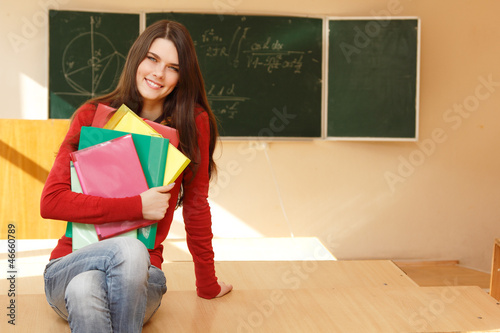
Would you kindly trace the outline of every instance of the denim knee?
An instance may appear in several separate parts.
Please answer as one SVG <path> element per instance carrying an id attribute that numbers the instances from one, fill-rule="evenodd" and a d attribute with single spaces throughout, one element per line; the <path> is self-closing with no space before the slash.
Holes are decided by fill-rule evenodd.
<path id="1" fill-rule="evenodd" d="M 67 286 L 66 288 L 65 297 L 66 302 L 73 300 L 77 300 L 78 304 L 74 305 L 84 305 L 84 301 L 85 299 L 103 295 L 105 296 L 107 289 L 105 273 L 97 270 L 93 270 L 91 271 L 83 272 L 73 278 Z"/>
<path id="2" fill-rule="evenodd" d="M 120 270 L 124 279 L 138 279 L 142 281 L 147 281 L 148 277 L 148 270 L 150 266 L 150 260 L 149 253 L 143 243 L 136 239 L 125 237 L 120 237 L 111 239 L 110 238 L 107 247 L 112 253 L 110 255 L 111 265 Z M 106 242 L 106 240 L 101 242 Z"/>
<path id="3" fill-rule="evenodd" d="M 148 269 L 150 265 L 149 253 L 148 251 L 142 242 L 134 238 L 124 237 L 118 237 L 116 238 L 108 239 L 100 242 L 105 245 L 108 251 L 110 251 L 109 255 L 111 259 L 118 263 L 125 260 L 131 264 L 135 264 L 141 266 L 146 266 Z"/>

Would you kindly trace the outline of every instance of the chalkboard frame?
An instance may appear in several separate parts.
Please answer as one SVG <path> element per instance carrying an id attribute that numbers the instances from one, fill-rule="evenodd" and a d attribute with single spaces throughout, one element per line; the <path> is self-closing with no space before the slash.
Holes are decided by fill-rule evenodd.
<path id="1" fill-rule="evenodd" d="M 326 40 L 327 45 L 326 48 L 327 54 L 325 57 L 325 86 L 324 103 L 325 107 L 323 115 L 324 119 L 323 126 L 323 138 L 326 140 L 341 141 L 386 141 L 409 142 L 414 142 L 418 141 L 419 133 L 420 94 L 420 75 L 421 31 L 421 21 L 419 17 L 415 16 L 350 16 L 346 17 L 342 16 L 328 16 L 325 20 L 325 30 L 327 35 Z M 396 137 L 384 136 L 371 136 L 367 135 L 345 136 L 336 135 L 328 130 L 329 123 L 328 118 L 334 110 L 329 109 L 330 105 L 329 87 L 331 83 L 330 78 L 330 55 L 332 46 L 330 35 L 330 21 L 354 21 L 356 20 L 366 21 L 366 23 L 373 22 L 377 22 L 387 20 L 407 20 L 416 21 L 416 43 L 415 47 L 416 51 L 415 76 L 415 87 L 414 120 L 414 134 L 410 136 L 400 136 Z"/>

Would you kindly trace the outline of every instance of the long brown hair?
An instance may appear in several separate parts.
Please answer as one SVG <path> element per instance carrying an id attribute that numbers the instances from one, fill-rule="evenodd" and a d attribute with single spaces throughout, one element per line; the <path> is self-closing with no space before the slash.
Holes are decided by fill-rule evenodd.
<path id="1" fill-rule="evenodd" d="M 218 136 L 217 124 L 216 119 L 209 105 L 206 95 L 204 81 L 199 66 L 194 45 L 188 30 L 180 23 L 162 19 L 147 27 L 134 43 L 129 52 L 118 85 L 114 91 L 101 97 L 93 99 L 92 103 L 107 103 L 114 108 L 125 104 L 139 115 L 142 109 L 142 97 L 137 88 L 136 75 L 139 64 L 144 60 L 154 40 L 158 38 L 162 38 L 172 41 L 178 51 L 179 65 L 179 80 L 176 87 L 165 99 L 163 107 L 163 119 L 171 119 L 170 125 L 178 130 L 180 141 L 179 149 L 192 160 L 191 165 L 196 173 L 199 162 L 199 151 L 197 141 L 197 132 L 195 120 L 195 108 L 198 104 L 208 113 L 210 127 L 209 160 L 209 176 L 212 177 L 216 171 L 216 166 L 213 158 L 213 154 Z"/>

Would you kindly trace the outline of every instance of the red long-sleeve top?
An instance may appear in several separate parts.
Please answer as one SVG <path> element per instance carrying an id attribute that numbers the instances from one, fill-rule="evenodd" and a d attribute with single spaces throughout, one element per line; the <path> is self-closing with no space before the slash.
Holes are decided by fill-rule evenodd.
<path id="1" fill-rule="evenodd" d="M 197 292 L 200 297 L 207 298 L 214 298 L 221 290 L 216 278 L 214 264 L 214 255 L 212 246 L 211 215 L 210 208 L 207 200 L 209 184 L 209 147 L 210 131 L 208 115 L 203 109 L 195 109 L 200 159 L 196 173 L 189 167 L 179 176 L 174 187 L 170 192 L 171 196 L 168 209 L 164 218 L 158 222 L 155 248 L 149 251 L 152 265 L 161 269 L 163 247 L 162 242 L 166 239 L 172 222 L 180 187 L 182 182 L 184 189 L 183 214 L 187 239 L 187 244 L 193 258 L 195 270 Z M 65 138 L 60 147 L 55 160 L 44 187 L 41 198 L 41 216 L 45 218 L 83 223 L 98 224 L 109 222 L 143 219 L 141 196 L 137 196 L 122 198 L 105 198 L 72 192 L 70 176 L 70 152 L 77 150 L 81 130 L 81 126 L 91 126 L 95 113 L 96 107 L 92 104 L 85 104 L 77 110 Z M 57 245 L 51 254 L 50 259 L 62 257 L 72 252 L 72 239 L 63 235 L 59 240 Z"/>

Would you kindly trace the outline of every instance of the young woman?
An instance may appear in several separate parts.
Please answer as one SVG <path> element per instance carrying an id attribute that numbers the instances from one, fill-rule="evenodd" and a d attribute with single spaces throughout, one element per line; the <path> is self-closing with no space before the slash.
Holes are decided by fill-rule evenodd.
<path id="1" fill-rule="evenodd" d="M 146 219 L 158 221 L 155 249 L 148 251 L 140 241 L 127 237 L 107 239 L 72 252 L 71 238 L 63 236 L 52 253 L 44 274 L 46 296 L 49 303 L 58 314 L 69 322 L 72 332 L 140 332 L 143 325 L 156 311 L 166 290 L 165 276 L 161 270 L 163 243 L 168 233 L 176 206 L 182 205 L 188 246 L 193 257 L 198 295 L 204 298 L 220 297 L 231 291 L 233 287 L 217 280 L 214 268 L 210 208 L 207 201 L 209 181 L 216 169 L 212 157 L 217 138 L 216 122 L 208 103 L 193 43 L 187 30 L 179 23 L 163 20 L 148 27 L 138 38 L 130 49 L 118 86 L 112 93 L 86 103 L 75 112 L 68 132 L 61 146 L 42 193 L 41 202 L 41 215 L 45 218 L 95 224 L 117 221 Z M 77 149 L 81 126 L 91 126 L 97 103 L 104 103 L 117 108 L 124 103 L 143 118 L 170 125 L 178 130 L 180 140 L 179 149 L 193 161 L 174 184 L 150 189 L 134 197 L 120 198 L 104 198 L 71 192 L 70 186 L 69 153 Z"/>

